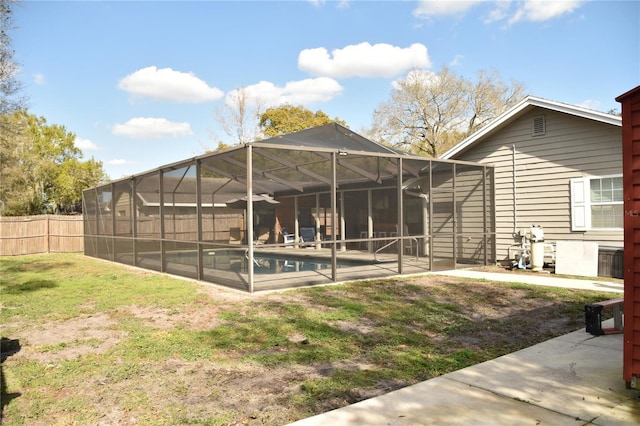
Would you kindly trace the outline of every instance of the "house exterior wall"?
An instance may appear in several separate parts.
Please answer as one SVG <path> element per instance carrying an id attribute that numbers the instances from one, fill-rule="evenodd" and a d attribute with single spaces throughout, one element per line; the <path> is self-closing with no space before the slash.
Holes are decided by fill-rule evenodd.
<path id="1" fill-rule="evenodd" d="M 598 230 L 572 231 L 571 194 L 570 179 L 595 176 L 621 175 L 622 168 L 621 127 L 602 123 L 538 107 L 534 107 L 505 127 L 454 158 L 462 160 L 495 165 L 495 196 L 497 261 L 508 261 L 508 250 L 511 245 L 520 243 L 518 231 L 527 229 L 534 224 L 543 227 L 546 241 L 570 240 L 597 242 L 601 245 L 623 246 L 623 230 L 602 231 Z M 545 134 L 532 137 L 533 118 L 542 115 L 545 119 Z M 514 170 L 514 149 L 515 153 L 515 175 Z"/>
<path id="2" fill-rule="evenodd" d="M 477 168 L 470 168 L 459 164 L 451 167 L 451 174 L 443 173 L 439 176 L 434 178 L 434 186 L 431 193 L 432 207 L 432 216 L 428 220 L 433 228 L 431 234 L 433 241 L 433 254 L 437 259 L 456 258 L 451 260 L 455 263 L 463 263 L 478 260 L 478 253 L 484 253 L 485 246 L 493 254 L 493 239 L 485 240 L 481 232 L 486 225 L 487 230 L 491 228 L 492 206 L 492 181 L 490 172 Z M 493 258 L 486 261 L 492 262 Z"/>

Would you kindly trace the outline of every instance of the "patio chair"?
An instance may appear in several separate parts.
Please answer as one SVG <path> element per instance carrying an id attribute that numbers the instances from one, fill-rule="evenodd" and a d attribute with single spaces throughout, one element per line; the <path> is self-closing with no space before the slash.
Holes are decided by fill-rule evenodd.
<path id="1" fill-rule="evenodd" d="M 417 256 L 418 250 L 418 243 L 417 239 L 413 238 L 405 240 L 404 241 L 404 250 L 406 254 L 407 250 L 409 254 L 413 255 L 414 253 L 414 243 L 415 241 L 415 246 L 416 254 Z M 410 236 L 409 230 L 407 225 L 404 225 L 403 230 L 404 228 L 404 236 Z"/>
<path id="2" fill-rule="evenodd" d="M 229 244 L 241 244 L 243 243 L 243 239 L 241 229 L 238 227 L 231 227 L 229 231 Z"/>
<path id="3" fill-rule="evenodd" d="M 282 232 L 283 240 L 284 244 L 292 244 L 296 242 L 295 239 L 295 235 L 293 234 L 289 234 L 287 230 L 284 228 L 283 227 Z"/>
<path id="4" fill-rule="evenodd" d="M 254 243 L 255 245 L 264 244 L 268 243 L 270 236 L 270 229 L 265 227 L 260 227 L 257 234 L 256 239 Z"/>
<path id="5" fill-rule="evenodd" d="M 303 242 L 313 242 L 317 239 L 315 239 L 316 234 L 315 232 L 315 228 L 311 227 L 301 227 L 300 230 L 300 236 Z"/>
<path id="6" fill-rule="evenodd" d="M 405 253 L 413 254 L 414 252 L 414 241 L 416 244 L 416 248 L 415 246 L 416 252 L 416 254 L 418 249 L 417 244 L 417 240 L 413 238 L 409 239 L 407 239 L 403 240 L 403 248 Z M 404 232 L 403 231 L 403 236 L 406 237 L 411 235 L 409 232 L 408 226 L 405 224 L 403 228 Z M 394 236 L 398 236 L 398 233 L 396 232 Z M 398 225 L 396 225 L 396 230 L 398 229 Z"/>

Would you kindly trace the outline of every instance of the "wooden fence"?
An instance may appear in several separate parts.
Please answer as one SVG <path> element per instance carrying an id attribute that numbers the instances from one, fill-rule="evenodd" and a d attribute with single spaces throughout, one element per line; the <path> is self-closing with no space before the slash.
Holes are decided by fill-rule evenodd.
<path id="1" fill-rule="evenodd" d="M 83 225 L 83 219 L 81 215 L 75 216 L 41 215 L 39 216 L 7 217 L 0 217 L 0 255 L 19 255 L 43 253 L 84 252 Z"/>

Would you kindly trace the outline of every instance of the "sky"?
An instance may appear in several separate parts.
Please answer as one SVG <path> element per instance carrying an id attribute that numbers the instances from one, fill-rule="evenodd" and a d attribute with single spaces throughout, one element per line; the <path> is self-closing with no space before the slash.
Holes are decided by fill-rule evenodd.
<path id="1" fill-rule="evenodd" d="M 21 1 L 14 9 L 14 28 L 10 33 L 29 112 L 72 131 L 85 159 L 96 158 L 112 180 L 204 154 L 219 143 L 234 144 L 216 118 L 241 88 L 264 108 L 288 103 L 339 118 L 357 133 L 371 127 L 375 108 L 390 99 L 393 83 L 411 71 L 438 72 L 444 65 L 472 82 L 479 71 L 495 70 L 506 83 L 514 80 L 524 84 L 529 95 L 604 111 L 621 110 L 615 98 L 640 84 L 640 1 L 358 1 L 292 1 L 65 1 Z"/>

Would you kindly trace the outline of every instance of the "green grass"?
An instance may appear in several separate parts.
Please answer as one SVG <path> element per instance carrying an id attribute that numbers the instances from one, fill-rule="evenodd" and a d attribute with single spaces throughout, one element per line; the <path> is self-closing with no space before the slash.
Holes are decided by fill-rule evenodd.
<path id="1" fill-rule="evenodd" d="M 124 268 L 76 255 L 40 255 L 2 258 L 1 267 L 0 286 L 5 302 L 10 302 L 10 309 L 4 309 L 0 316 L 3 321 L 15 315 L 27 320 L 45 320 L 74 318 L 81 314 L 88 314 L 112 310 L 121 307 L 137 305 L 150 305 L 168 308 L 195 301 L 199 298 L 193 286 L 189 286 L 178 280 L 152 274 L 130 273 Z"/>
<path id="2" fill-rule="evenodd" d="M 209 296 L 196 284 L 76 255 L 41 255 L 0 258 L 0 288 L 2 299 L 3 338 L 18 339 L 25 350 L 7 358 L 2 368 L 6 380 L 2 395 L 5 424 L 84 424 L 130 422 L 133 417 L 138 424 L 240 424 L 254 422 L 281 424 L 359 400 L 362 394 L 378 393 L 460 369 L 553 337 L 558 331 L 544 328 L 544 321 L 566 318 L 566 331 L 583 327 L 584 304 L 612 297 L 605 293 L 439 278 L 437 285 L 426 285 L 419 279 L 378 280 L 304 289 L 266 295 L 240 295 L 225 300 Z M 42 344 L 31 344 L 30 335 L 70 321 L 97 317 L 106 319 L 102 332 L 112 334 L 105 349 L 99 350 L 106 338 L 84 334 L 81 326 L 75 335 Z M 476 307 L 499 311 L 502 306 L 511 306 L 510 315 L 479 319 L 472 316 Z M 154 312 L 173 322 L 171 326 L 159 326 L 134 311 Z M 212 325 L 194 325 L 200 317 L 210 318 Z"/>

